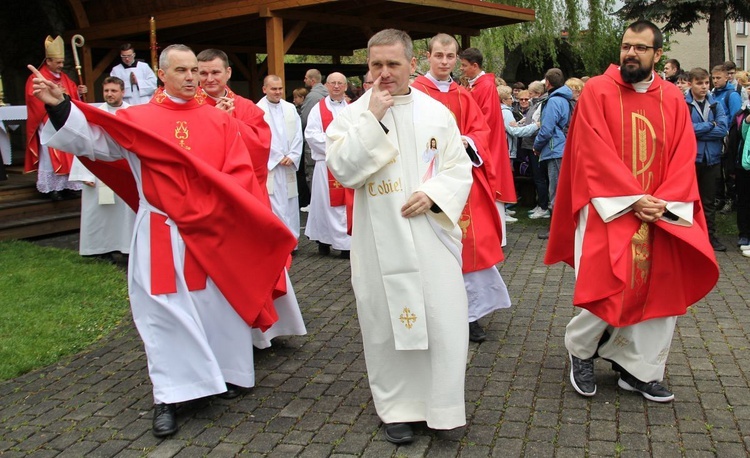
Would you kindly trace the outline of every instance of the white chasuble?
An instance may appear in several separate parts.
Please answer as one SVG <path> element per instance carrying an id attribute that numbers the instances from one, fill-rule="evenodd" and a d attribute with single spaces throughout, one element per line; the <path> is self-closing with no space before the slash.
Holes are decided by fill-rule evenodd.
<path id="1" fill-rule="evenodd" d="M 467 300 L 460 267 L 460 231 L 457 224 L 472 182 L 470 161 L 463 148 L 458 130 L 450 112 L 445 107 L 417 90 L 408 95 L 395 97 L 394 103 L 380 123 L 368 110 L 369 92 L 338 115 L 328 129 L 327 164 L 334 176 L 345 186 L 355 189 L 351 256 L 352 280 L 363 339 L 369 381 L 378 415 L 386 423 L 425 421 L 433 429 L 452 429 L 465 424 L 464 382 L 468 343 Z M 405 219 L 399 210 L 415 191 L 423 191 L 443 210 Z M 432 161 L 424 162 L 422 153 L 433 143 L 437 143 L 437 173 L 423 183 L 422 179 Z"/>

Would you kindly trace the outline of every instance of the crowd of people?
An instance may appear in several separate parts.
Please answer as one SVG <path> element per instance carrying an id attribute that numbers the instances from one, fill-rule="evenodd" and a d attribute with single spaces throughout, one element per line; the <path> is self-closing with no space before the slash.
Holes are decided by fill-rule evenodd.
<path id="1" fill-rule="evenodd" d="M 636 21 L 623 32 L 619 60 L 598 77 L 567 78 L 559 68 L 549 68 L 541 81 L 509 84 L 484 70 L 481 50 L 461 47 L 453 36 L 439 33 L 428 42 L 428 72 L 415 76 L 417 60 L 409 35 L 389 28 L 372 35 L 367 48 L 368 70 L 357 87 L 342 73 L 309 69 L 288 103 L 282 77 L 266 75 L 258 104 L 235 93 L 229 86 L 232 70 L 226 53 L 213 48 L 197 54 L 184 45 L 170 45 L 161 52 L 157 74 L 137 59 L 131 45 L 121 47 L 121 62 L 104 81 L 105 104 L 95 110 L 78 100 L 88 90 L 65 79 L 59 42 L 48 38 L 46 62 L 28 78 L 29 170 L 38 166 L 42 192 L 60 192 L 76 182 L 85 185 L 80 254 L 130 253 L 129 288 L 133 317 L 146 349 L 154 400 L 153 435 L 164 438 L 177 432 L 176 404 L 206 396 L 235 397 L 254 385 L 253 347 L 266 348 L 279 335 L 305 335 L 305 325 L 288 273 L 301 231 L 300 212 L 308 212 L 304 235 L 316 242 L 319 255 L 328 256 L 333 250 L 349 261 L 371 392 L 388 441 L 399 444 L 413 441 L 412 422 L 425 422 L 432 429 L 451 429 L 465 425 L 464 380 L 469 342 L 483 342 L 488 336 L 478 320 L 511 305 L 511 295 L 496 265 L 503 261 L 507 224 L 516 221 L 516 176 L 530 177 L 536 197 L 528 218 L 552 220 L 538 238 L 549 239 L 545 262 L 571 264 L 577 276 L 573 304 L 582 309 L 566 328 L 571 385 L 582 396 L 596 395 L 595 357 L 605 358 L 619 374 L 618 387 L 661 403 L 675 398 L 662 381 L 676 319 L 712 289 L 719 275 L 714 252 L 726 250 L 716 235 L 716 209 L 737 208 L 738 247 L 750 258 L 750 153 L 747 78 L 730 63 L 681 75 L 678 61 L 668 60 L 662 78 L 655 69 L 663 54 L 662 32 L 649 21 Z M 116 221 L 119 231 L 102 225 L 104 220 Z"/>

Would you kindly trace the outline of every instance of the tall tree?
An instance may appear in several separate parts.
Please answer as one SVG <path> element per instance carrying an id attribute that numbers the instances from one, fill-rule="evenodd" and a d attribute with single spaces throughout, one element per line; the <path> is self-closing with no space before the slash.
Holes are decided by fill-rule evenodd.
<path id="1" fill-rule="evenodd" d="M 582 62 L 585 73 L 592 75 L 602 73 L 609 64 L 617 59 L 617 41 L 621 32 L 620 19 L 614 15 L 614 0 L 588 0 L 584 2 L 576 0 L 490 0 L 494 2 L 535 10 L 535 21 L 531 22 L 484 30 L 479 38 L 473 40 L 473 45 L 481 49 L 485 56 L 485 66 L 492 71 L 497 71 L 505 65 L 508 54 L 519 47 L 524 57 L 542 72 L 544 63 L 548 59 L 557 65 L 563 43 L 570 48 L 570 52 Z"/>
<path id="2" fill-rule="evenodd" d="M 725 59 L 725 27 L 726 19 L 738 21 L 750 21 L 750 1 L 746 0 L 624 0 L 624 6 L 618 12 L 624 19 L 649 19 L 662 25 L 663 32 L 678 32 L 691 33 L 692 27 L 698 22 L 705 20 L 708 24 L 709 54 L 709 61 L 711 66 L 723 63 Z"/>

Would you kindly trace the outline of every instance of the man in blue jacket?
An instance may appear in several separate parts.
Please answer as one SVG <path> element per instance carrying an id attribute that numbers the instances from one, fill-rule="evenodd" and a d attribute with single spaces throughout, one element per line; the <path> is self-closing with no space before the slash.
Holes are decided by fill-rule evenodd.
<path id="1" fill-rule="evenodd" d="M 716 207 L 715 199 L 717 191 L 717 179 L 720 175 L 723 140 L 728 132 L 728 118 L 723 104 L 714 97 L 709 91 L 711 79 L 707 70 L 700 68 L 693 68 L 689 73 L 691 88 L 686 95 L 686 100 L 691 114 L 691 118 L 697 141 L 696 172 L 701 202 L 704 209 L 710 242 L 715 251 L 726 251 L 726 247 L 717 239 L 715 219 Z"/>
<path id="2" fill-rule="evenodd" d="M 533 147 L 534 153 L 538 155 L 541 168 L 546 171 L 549 184 L 549 209 L 553 210 L 558 180 L 567 133 L 568 126 L 570 122 L 572 91 L 564 84 L 565 80 L 562 71 L 557 68 L 552 68 L 545 73 L 545 84 L 549 96 L 546 101 L 541 107 L 540 129 L 535 139 Z M 539 238 L 547 238 L 546 234 L 540 234 Z"/>

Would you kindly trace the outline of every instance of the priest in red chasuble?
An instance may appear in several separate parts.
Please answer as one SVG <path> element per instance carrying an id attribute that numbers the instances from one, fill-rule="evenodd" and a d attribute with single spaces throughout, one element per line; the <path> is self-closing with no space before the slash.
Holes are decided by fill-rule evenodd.
<path id="1" fill-rule="evenodd" d="M 608 360 L 619 374 L 618 387 L 639 393 L 650 401 L 669 402 L 675 397 L 662 382 L 676 319 L 712 289 L 718 278 L 718 267 L 709 241 L 695 176 L 694 163 L 697 149 L 689 113 L 682 93 L 673 85 L 661 79 L 652 69 L 662 55 L 662 33 L 649 21 L 636 21 L 624 31 L 620 48 L 620 68 L 612 64 L 605 73 L 588 81 L 578 102 L 568 135 L 545 262 L 551 264 L 562 261 L 574 267 L 577 275 L 573 304 L 583 309 L 567 326 L 565 341 L 571 360 L 570 380 L 576 391 L 586 397 L 597 393 L 593 360 L 598 356 Z"/>
<path id="2" fill-rule="evenodd" d="M 177 403 L 208 396 L 234 397 L 255 383 L 251 326 L 266 330 L 278 319 L 271 297 L 296 240 L 272 212 L 254 174 L 250 156 L 241 137 L 237 121 L 195 97 L 199 79 L 196 55 L 185 45 L 171 45 L 160 54 L 158 76 L 164 84 L 149 103 L 118 111 L 116 116 L 84 104 L 72 103 L 57 87 L 35 70 L 34 94 L 46 104 L 50 120 L 41 133 L 41 142 L 77 154 L 87 167 L 137 210 L 128 277 L 130 300 L 134 321 L 145 346 L 155 404 L 152 431 L 157 438 L 172 435 L 177 431 L 175 408 Z"/>
<path id="3" fill-rule="evenodd" d="M 54 200 L 62 199 L 61 191 L 70 190 L 81 190 L 82 186 L 81 182 L 72 182 L 68 180 L 73 156 L 63 151 L 41 145 L 39 139 L 39 132 L 47 117 L 43 103 L 33 96 L 33 81 L 34 75 L 30 75 L 25 85 L 25 97 L 27 108 L 26 136 L 27 140 L 25 158 L 24 173 L 37 171 L 37 188 L 39 192 L 46 194 Z M 80 100 L 79 93 L 87 93 L 86 85 L 77 86 L 63 71 L 65 58 L 64 41 L 60 36 L 53 39 L 49 35 L 45 41 L 45 61 L 38 69 L 43 76 L 57 86 L 73 100 Z"/>
<path id="4" fill-rule="evenodd" d="M 202 51 L 197 55 L 201 87 L 195 97 L 205 98 L 205 103 L 227 112 L 231 116 L 238 120 L 242 138 L 251 156 L 255 173 L 261 187 L 265 189 L 268 172 L 267 163 L 269 158 L 271 141 L 271 129 L 263 118 L 264 112 L 252 101 L 234 93 L 228 85 L 232 73 L 227 54 L 217 49 L 207 49 Z"/>
<path id="5" fill-rule="evenodd" d="M 517 199 L 504 122 L 494 74 L 485 72 L 482 68 L 483 58 L 481 51 L 476 48 L 468 48 L 459 53 L 461 71 L 468 79 L 469 92 L 480 108 L 490 129 L 489 140 L 489 146 L 492 152 L 494 169 L 489 179 L 497 201 L 503 223 L 506 222 L 505 204 L 515 203 Z"/>
<path id="6" fill-rule="evenodd" d="M 490 178 L 493 174 L 496 157 L 489 145 L 491 141 L 491 131 L 480 108 L 466 89 L 460 86 L 452 79 L 451 74 L 457 63 L 458 42 L 451 35 L 439 34 L 430 40 L 428 48 L 429 72 L 416 78 L 411 86 L 445 105 L 454 115 L 466 149 L 473 163 L 472 171 L 473 183 L 469 197 L 459 222 L 462 232 L 462 269 L 469 302 L 469 336 L 471 341 L 480 342 L 487 338 L 478 320 L 498 309 L 511 307 L 507 288 L 495 265 L 503 260 L 501 223 Z"/>

